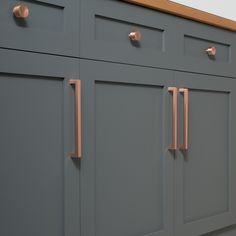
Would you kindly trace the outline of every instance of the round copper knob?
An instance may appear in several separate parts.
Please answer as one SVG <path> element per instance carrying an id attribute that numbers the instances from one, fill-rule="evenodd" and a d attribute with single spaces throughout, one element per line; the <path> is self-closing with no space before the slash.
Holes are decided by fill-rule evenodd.
<path id="1" fill-rule="evenodd" d="M 215 47 L 213 46 L 214 47 L 210 47 L 205 50 L 208 55 L 211 56 L 215 56 L 216 55 L 216 51 L 217 51 Z"/>
<path id="2" fill-rule="evenodd" d="M 130 40 L 134 41 L 138 42 L 136 41 L 140 41 L 141 37 L 141 33 L 139 31 L 135 31 L 130 33 L 128 34 L 130 35 L 128 35 L 130 39 Z"/>
<path id="3" fill-rule="evenodd" d="M 18 5 L 14 7 L 13 10 L 13 15 L 18 18 L 27 18 L 29 15 L 29 10 L 27 6 L 25 5 Z"/>

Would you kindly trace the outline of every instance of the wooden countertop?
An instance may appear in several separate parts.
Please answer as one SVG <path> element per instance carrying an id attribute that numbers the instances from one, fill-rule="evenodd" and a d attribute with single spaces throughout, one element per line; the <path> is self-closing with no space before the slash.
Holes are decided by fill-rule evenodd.
<path id="1" fill-rule="evenodd" d="M 171 1 L 165 0 L 123 0 L 130 3 L 139 5 L 156 10 L 162 11 L 168 13 L 179 16 L 185 18 L 197 21 L 203 23 L 226 29 L 232 31 L 236 31 L 236 21 L 235 21 L 222 17 L 209 13 L 196 9 L 177 3 Z"/>

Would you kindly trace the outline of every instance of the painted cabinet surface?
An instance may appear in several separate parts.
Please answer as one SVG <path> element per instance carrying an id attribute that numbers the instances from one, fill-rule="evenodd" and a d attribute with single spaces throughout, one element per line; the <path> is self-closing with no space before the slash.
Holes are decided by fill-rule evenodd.
<path id="1" fill-rule="evenodd" d="M 234 102 L 236 98 L 236 81 L 233 79 L 179 72 L 175 74 L 175 79 L 180 87 L 189 88 L 189 96 L 188 126 L 189 130 L 188 135 L 189 146 L 187 151 L 179 151 L 175 163 L 175 235 L 195 236 L 231 225 L 235 223 L 236 217 L 236 202 L 235 204 L 236 190 L 235 185 L 236 179 L 235 170 L 234 172 L 236 149 L 234 143 L 236 132 L 234 120 L 236 113 Z M 184 96 L 179 96 L 179 138 L 180 144 L 184 142 Z"/>
<path id="2" fill-rule="evenodd" d="M 235 185 L 236 177 L 233 170 L 235 148 L 232 144 L 235 136 L 233 119 L 236 115 L 234 105 L 236 86 L 234 79 L 171 71 L 110 63 L 63 59 L 59 57 L 36 55 L 0 50 L 1 56 L 5 57 L 6 64 L 1 64 L 1 111 L 1 189 L 1 234 L 13 235 L 17 233 L 27 235 L 79 235 L 84 236 L 105 235 L 140 235 L 171 236 L 176 235 L 197 236 L 213 231 L 210 235 L 226 235 L 230 233 L 231 227 L 221 231 L 215 231 L 235 223 Z M 189 144 L 188 151 L 170 151 L 168 148 L 172 141 L 172 94 L 168 91 L 168 87 L 185 88 L 189 89 Z M 68 154 L 74 150 L 75 129 L 74 90 L 68 83 L 69 78 L 78 78 L 78 74 L 82 85 L 82 161 L 69 159 Z M 184 142 L 184 96 L 178 92 L 178 147 Z M 9 67 L 9 63 L 12 57 L 21 62 Z M 27 65 L 40 65 L 35 69 L 24 67 Z"/>
<path id="3" fill-rule="evenodd" d="M 236 147 L 233 143 L 236 139 L 236 109 L 235 34 L 230 32 L 130 4 L 123 1 L 107 0 L 76 1 L 71 0 L 4 1 L 0 13 L 0 49 L 0 184 L 0 235 L 13 236 L 201 236 L 236 236 L 236 178 L 235 165 Z M 81 80 L 82 159 L 71 159 L 68 155 L 76 149 L 76 89 L 69 83 L 70 79 Z M 30 12 L 29 19 L 19 19 L 12 15 L 12 10 L 19 2 L 28 5 Z M 139 42 L 132 41 L 128 34 L 139 31 L 142 36 Z M 217 47 L 217 54 L 213 57 L 208 55 L 205 50 L 210 47 Z M 186 127 L 188 127 L 188 150 L 181 151 L 180 147 L 186 140 Z M 175 137 L 177 141 L 177 150 L 168 150 Z M 188 89 L 188 107 L 182 91 Z M 176 98 L 169 88 L 177 91 Z M 188 125 L 186 126 L 186 114 L 188 114 Z"/>
<path id="4" fill-rule="evenodd" d="M 235 163 L 234 157 L 236 152 L 235 147 L 231 144 L 235 137 L 233 118 L 236 114 L 234 103 L 236 92 L 236 83 L 234 79 L 187 73 L 180 73 L 155 69 L 95 62 L 81 62 L 81 77 L 84 84 L 84 104 L 86 108 L 84 116 L 86 123 L 84 130 L 86 135 L 85 142 L 84 158 L 81 162 L 81 203 L 82 235 L 157 235 L 170 235 L 197 236 L 234 224 L 236 217 L 236 207 L 234 202 L 236 191 L 234 184 L 236 177 L 233 170 Z M 189 92 L 189 108 L 188 117 L 189 127 L 188 136 L 189 146 L 187 151 L 178 150 L 174 152 L 167 150 L 172 141 L 172 97 L 167 88 L 174 86 L 178 89 L 187 88 Z M 178 93 L 178 147 L 184 142 L 184 98 L 182 93 Z"/>
<path id="5" fill-rule="evenodd" d="M 1 159 L 0 172 L 0 186 L 1 190 L 0 199 L 0 235 L 51 236 L 61 236 L 72 235 L 79 235 L 79 226 L 78 221 L 80 212 L 79 205 L 79 166 L 77 162 L 68 158 L 69 152 L 73 151 L 73 89 L 68 83 L 68 77 L 77 78 L 78 72 L 77 61 L 50 56 L 32 55 L 27 53 L 11 52 L 0 50 L 0 57 L 5 58 L 5 62 L 0 65 L 0 108 L 1 112 L 0 121 L 0 155 Z"/>
<path id="6" fill-rule="evenodd" d="M 119 0 L 91 0 L 81 2 L 80 53 L 80 57 L 89 59 L 109 61 L 128 64 L 143 66 L 162 68 L 225 76 L 236 77 L 236 74 L 233 61 L 236 61 L 235 33 L 211 26 L 198 23 L 175 16 L 135 5 Z M 217 48 L 217 52 L 215 58 L 207 57 L 206 49 L 213 46 Z M 138 31 L 141 35 L 141 39 L 135 42 L 129 39 L 129 33 Z"/>
<path id="7" fill-rule="evenodd" d="M 168 124 L 168 104 L 170 100 L 167 89 L 173 78 L 173 74 L 167 71 L 141 68 L 133 66 L 117 65 L 109 63 L 89 62 L 81 62 L 80 78 L 82 79 L 84 96 L 84 134 L 85 132 L 83 158 L 81 162 L 81 236 L 136 235 L 144 235 L 167 236 L 172 235 L 173 207 L 172 203 L 173 189 L 173 156 L 166 149 L 167 144 Z"/>
<path id="8" fill-rule="evenodd" d="M 1 32 L 0 43 L 0 47 L 30 51 L 71 56 L 78 56 L 79 38 L 79 26 L 78 28 L 79 20 L 79 1 L 75 0 L 34 0 L 30 1 L 26 0 L 21 1 L 15 0 L 1 0 L 0 17 L 0 28 Z M 25 18 L 16 17 L 13 13 L 13 9 L 18 6 L 25 6 L 28 10 L 28 16 Z"/>

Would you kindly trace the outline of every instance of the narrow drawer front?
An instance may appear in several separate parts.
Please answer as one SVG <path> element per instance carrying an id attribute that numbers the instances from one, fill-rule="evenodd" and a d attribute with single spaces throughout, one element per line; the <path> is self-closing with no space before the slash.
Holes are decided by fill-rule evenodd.
<path id="1" fill-rule="evenodd" d="M 234 65 L 236 60 L 235 56 L 236 51 L 235 42 L 235 32 L 225 30 L 215 27 L 197 22 L 192 21 L 181 18 L 178 19 L 176 30 L 181 36 L 181 43 L 179 49 L 179 59 L 176 64 L 180 69 L 196 72 L 217 75 L 227 76 L 234 77 L 236 76 L 235 65 Z"/>
<path id="2" fill-rule="evenodd" d="M 76 0 L 69 0 L 65 2 L 64 0 L 40 0 L 28 1 L 4 0 L 0 12 L 0 30 L 5 34 L 1 34 L 0 43 L 0 47 L 17 49 L 29 51 L 33 51 L 56 54 L 67 55 L 75 55 L 78 50 L 78 33 L 76 33 L 74 21 L 76 20 L 76 12 L 80 9 L 75 9 L 78 4 Z M 21 15 L 22 13 L 20 7 L 27 8 L 28 13 Z"/>
<path id="3" fill-rule="evenodd" d="M 193 57 L 200 58 L 204 60 L 212 60 L 218 62 L 230 63 L 230 49 L 231 45 L 220 42 L 217 42 L 206 39 L 198 38 L 193 36 L 185 35 L 184 38 L 184 54 L 187 56 Z"/>

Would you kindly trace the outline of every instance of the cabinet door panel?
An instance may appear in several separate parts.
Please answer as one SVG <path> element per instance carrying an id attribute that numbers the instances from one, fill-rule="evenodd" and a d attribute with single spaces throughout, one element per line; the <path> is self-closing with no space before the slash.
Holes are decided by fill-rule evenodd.
<path id="1" fill-rule="evenodd" d="M 73 89 L 67 82 L 70 70 L 76 72 L 75 64 L 56 57 L 18 53 L 18 61 L 10 57 L 7 51 L 0 50 L 0 58 L 11 58 L 12 64 L 11 70 L 6 70 L 3 62 L 0 68 L 0 106 L 1 113 L 0 120 L 0 142 L 1 146 L 0 153 L 1 160 L 0 171 L 0 186 L 1 190 L 0 199 L 0 235 L 15 236 L 13 235 L 58 236 L 80 235 L 78 225 L 70 223 L 74 219 L 79 220 L 78 210 L 79 194 L 79 185 L 67 184 L 73 181 L 78 184 L 78 170 L 75 163 L 66 156 L 72 150 L 73 138 L 72 132 L 74 127 L 68 128 L 68 121 L 73 119 L 73 108 L 68 101 L 73 99 Z M 23 63 L 32 63 L 37 69 L 25 67 Z M 57 67 L 63 66 L 64 73 L 55 72 Z"/>
<path id="2" fill-rule="evenodd" d="M 235 176 L 232 171 L 232 163 L 234 163 L 233 157 L 235 153 L 235 149 L 231 144 L 233 140 L 234 125 L 232 121 L 236 111 L 233 105 L 236 93 L 236 81 L 229 79 L 187 74 L 180 73 L 176 75 L 181 86 L 189 88 L 189 148 L 187 152 L 180 152 L 176 161 L 176 222 L 177 232 L 183 235 L 198 235 L 232 224 L 235 220 L 235 203 L 233 203 L 233 197 L 235 194 L 235 187 L 231 184 L 236 182 Z M 183 97 L 180 95 L 180 118 L 183 113 Z M 181 117 L 180 121 L 184 120 Z M 182 134 L 180 138 L 182 141 Z"/>
<path id="3" fill-rule="evenodd" d="M 189 138 L 190 146 L 186 162 L 184 164 L 183 174 L 184 180 L 184 197 L 185 221 L 190 222 L 222 213 L 227 211 L 229 206 L 228 175 L 229 156 L 228 143 L 229 131 L 228 127 L 229 123 L 229 93 L 216 91 L 194 90 L 190 90 L 190 107 L 189 114 L 190 126 L 189 130 L 190 134 Z"/>
<path id="4" fill-rule="evenodd" d="M 171 235 L 171 169 L 173 158 L 166 149 L 165 130 L 166 104 L 168 95 L 165 83 L 171 79 L 171 74 L 148 69 L 102 63 L 91 63 L 82 63 L 81 78 L 85 77 L 87 81 L 83 81 L 86 95 L 84 99 L 85 107 L 90 106 L 84 117 L 87 122 L 85 132 L 88 136 L 85 140 L 85 156 L 81 163 L 82 189 L 82 235 L 110 236 L 149 235 L 157 236 L 162 235 Z"/>
<path id="5" fill-rule="evenodd" d="M 63 194 L 64 189 L 63 184 L 63 157 L 61 152 L 62 142 L 62 130 L 60 127 L 62 123 L 62 92 L 63 80 L 45 80 L 38 78 L 31 79 L 17 74 L 16 77 L 0 75 L 0 103 L 1 115 L 0 119 L 1 129 L 1 149 L 0 154 L 2 163 L 0 169 L 1 174 L 0 183 L 2 191 L 0 196 L 1 208 L 1 225 L 0 229 L 1 235 L 54 235 L 63 236 L 63 203 L 64 199 Z"/>

